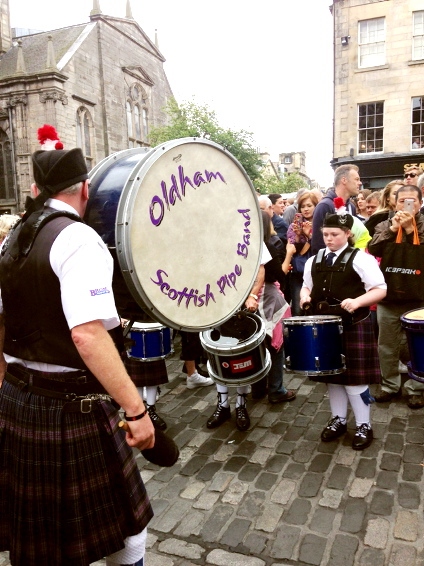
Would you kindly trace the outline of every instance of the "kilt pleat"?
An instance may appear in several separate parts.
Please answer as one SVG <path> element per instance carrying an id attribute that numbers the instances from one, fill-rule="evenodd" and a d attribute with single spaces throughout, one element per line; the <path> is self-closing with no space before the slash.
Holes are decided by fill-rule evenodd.
<path id="1" fill-rule="evenodd" d="M 309 377 L 314 381 L 319 381 L 327 383 L 347 385 L 363 385 L 380 383 L 381 379 L 381 374 L 378 355 L 377 344 L 374 333 L 371 319 L 368 315 L 366 319 L 354 325 L 348 326 L 343 325 L 343 350 L 345 355 L 346 371 L 340 374 Z M 331 344 L 328 344 L 328 348 L 331 348 Z"/>
<path id="2" fill-rule="evenodd" d="M 15 566 L 85 566 L 123 548 L 125 537 L 139 533 L 147 525 L 153 513 L 131 449 L 125 441 L 125 433 L 118 428 L 119 413 L 109 401 L 96 401 L 94 410 L 87 414 L 63 411 L 63 401 L 48 398 L 21 391 L 13 385 L 4 381 L 0 393 L 0 520 L 0 550 L 10 550 L 11 563 Z"/>
<path id="3" fill-rule="evenodd" d="M 169 382 L 165 360 L 146 361 L 144 362 L 132 357 L 124 358 L 124 364 L 129 375 L 134 383 L 137 387 L 158 386 Z"/>

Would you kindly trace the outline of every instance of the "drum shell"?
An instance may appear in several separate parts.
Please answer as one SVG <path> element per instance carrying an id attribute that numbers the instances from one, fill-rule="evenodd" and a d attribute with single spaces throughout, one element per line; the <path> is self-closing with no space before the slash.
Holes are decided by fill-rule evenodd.
<path id="1" fill-rule="evenodd" d="M 403 314 L 400 319 L 402 327 L 405 331 L 409 350 L 410 360 L 408 364 L 408 373 L 411 378 L 424 383 L 424 320 L 411 318 L 415 314 L 413 313 L 423 312 L 424 309 L 414 309 Z"/>
<path id="2" fill-rule="evenodd" d="M 144 362 L 150 362 L 164 359 L 173 353 L 171 335 L 171 329 L 158 323 L 134 323 L 128 335 L 133 342 L 129 350 L 129 356 Z"/>
<path id="3" fill-rule="evenodd" d="M 307 376 L 316 376 L 340 374 L 345 371 L 342 336 L 343 330 L 341 317 L 319 315 L 315 316 L 302 316 L 283 319 L 284 329 L 284 346 L 287 371 Z"/>
<path id="4" fill-rule="evenodd" d="M 246 340 L 236 344 L 226 344 L 221 339 L 220 343 L 216 343 L 211 337 L 212 331 L 206 331 L 200 334 L 201 343 L 207 354 L 208 360 L 207 366 L 210 375 L 214 381 L 228 387 L 234 387 L 248 385 L 256 382 L 263 378 L 269 371 L 271 364 L 271 360 L 270 355 L 265 346 L 265 326 L 261 318 L 257 315 L 249 312 L 246 316 L 250 319 L 255 321 L 257 326 L 257 331 Z"/>

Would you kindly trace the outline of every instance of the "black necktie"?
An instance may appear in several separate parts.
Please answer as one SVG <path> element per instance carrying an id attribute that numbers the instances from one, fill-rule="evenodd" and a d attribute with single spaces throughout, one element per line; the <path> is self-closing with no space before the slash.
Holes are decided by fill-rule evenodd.
<path id="1" fill-rule="evenodd" d="M 331 267 L 333 264 L 333 260 L 336 256 L 337 255 L 333 252 L 330 252 L 325 258 L 325 262 L 326 266 L 327 266 Z"/>

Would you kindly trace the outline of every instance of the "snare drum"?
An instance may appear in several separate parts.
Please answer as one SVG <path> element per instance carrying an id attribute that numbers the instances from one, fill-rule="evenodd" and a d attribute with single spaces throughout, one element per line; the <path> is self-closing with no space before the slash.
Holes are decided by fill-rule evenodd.
<path id="1" fill-rule="evenodd" d="M 407 365 L 409 377 L 424 384 L 424 309 L 416 309 L 405 313 L 400 317 L 401 324 L 405 331 L 407 339 L 410 357 L 410 360 Z"/>
<path id="2" fill-rule="evenodd" d="M 158 323 L 142 323 L 134 322 L 128 336 L 133 341 L 129 353 L 130 357 L 135 358 L 141 361 L 148 362 L 162 360 L 173 353 L 170 328 L 163 326 Z"/>
<path id="3" fill-rule="evenodd" d="M 271 357 L 264 344 L 266 330 L 263 320 L 257 314 L 244 312 L 235 315 L 224 324 L 212 330 L 204 331 L 200 336 L 201 342 L 208 356 L 208 373 L 214 381 L 228 387 L 234 387 L 248 385 L 260 380 L 268 373 L 271 365 Z"/>
<path id="4" fill-rule="evenodd" d="M 317 376 L 339 374 L 345 371 L 345 357 L 343 353 L 342 336 L 343 330 L 341 317 L 318 315 L 316 316 L 302 316 L 283 319 L 284 331 L 285 364 L 288 372 L 310 376 Z"/>

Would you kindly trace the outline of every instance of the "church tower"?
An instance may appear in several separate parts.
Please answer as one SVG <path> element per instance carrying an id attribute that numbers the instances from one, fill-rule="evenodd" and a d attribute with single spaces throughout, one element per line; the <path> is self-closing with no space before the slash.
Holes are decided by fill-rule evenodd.
<path id="1" fill-rule="evenodd" d="M 0 54 L 4 53 L 9 50 L 12 45 L 12 37 L 10 25 L 10 19 L 9 0 L 0 0 Z"/>

